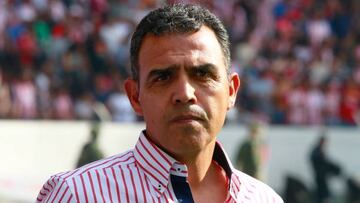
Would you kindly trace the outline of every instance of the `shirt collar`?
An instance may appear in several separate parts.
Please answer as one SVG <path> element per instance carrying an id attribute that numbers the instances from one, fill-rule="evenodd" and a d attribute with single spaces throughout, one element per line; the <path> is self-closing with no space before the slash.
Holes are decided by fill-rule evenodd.
<path id="1" fill-rule="evenodd" d="M 186 165 L 179 162 L 158 147 L 146 137 L 144 132 L 142 132 L 135 146 L 134 152 L 134 156 L 139 166 L 143 171 L 154 187 L 158 194 L 158 196 L 162 194 L 166 189 L 170 181 L 170 174 L 187 177 L 187 173 L 188 174 Z M 236 183 L 239 181 L 233 181 L 234 179 L 233 171 L 235 170 L 231 163 L 231 162 L 220 143 L 216 142 L 213 156 L 213 160 L 217 162 L 221 166 L 225 172 L 228 178 L 229 182 L 229 191 L 231 196 L 238 194 L 239 188 L 239 184 Z"/>
<path id="2" fill-rule="evenodd" d="M 227 154 L 222 146 L 220 142 L 217 141 L 215 147 L 213 156 L 213 160 L 215 161 L 222 167 L 226 174 L 229 182 L 228 186 L 229 196 L 228 198 L 235 200 L 236 200 L 238 195 L 240 191 L 240 185 L 241 185 L 239 177 L 233 172 L 236 170 L 232 164 Z"/>

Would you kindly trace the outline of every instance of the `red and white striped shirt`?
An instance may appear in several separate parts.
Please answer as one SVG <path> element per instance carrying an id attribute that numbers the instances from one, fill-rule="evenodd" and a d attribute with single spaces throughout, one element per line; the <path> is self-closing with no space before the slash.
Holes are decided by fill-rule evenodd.
<path id="1" fill-rule="evenodd" d="M 170 156 L 159 148 L 141 133 L 134 149 L 111 157 L 94 162 L 74 170 L 57 174 L 51 177 L 44 185 L 37 198 L 37 202 L 78 202 L 147 202 L 151 203 L 170 202 L 179 202 L 170 177 L 187 177 L 187 167 Z M 270 187 L 259 181 L 235 169 L 232 165 L 222 147 L 217 142 L 213 158 L 225 171 L 229 180 L 228 196 L 226 202 L 252 202 L 283 203 L 282 199 Z"/>

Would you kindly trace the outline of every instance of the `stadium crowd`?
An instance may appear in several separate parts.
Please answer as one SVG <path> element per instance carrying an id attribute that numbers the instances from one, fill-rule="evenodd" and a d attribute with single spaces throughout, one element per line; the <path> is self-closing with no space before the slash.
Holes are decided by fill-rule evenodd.
<path id="1" fill-rule="evenodd" d="M 356 125 L 360 112 L 360 23 L 360 1 L 354 0 L 202 0 L 195 1 L 187 0 L 181 2 L 194 3 L 200 3 L 212 10 L 223 20 L 230 34 L 232 54 L 232 68 L 240 74 L 242 82 L 236 109 L 230 113 L 229 120 L 242 123 L 255 118 L 271 124 L 316 125 L 336 125 L 349 126 Z M 102 119 L 110 119 L 117 122 L 140 120 L 133 112 L 122 88 L 122 81 L 130 74 L 129 59 L 129 38 L 136 24 L 147 11 L 162 4 L 179 2 L 174 0 L 11 0 L 2 0 L 0 4 L 0 119 L 93 119 L 95 114 Z"/>

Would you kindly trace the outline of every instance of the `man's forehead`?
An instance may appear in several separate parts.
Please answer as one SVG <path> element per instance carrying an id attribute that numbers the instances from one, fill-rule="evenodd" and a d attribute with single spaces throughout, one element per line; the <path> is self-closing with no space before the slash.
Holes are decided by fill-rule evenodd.
<path id="1" fill-rule="evenodd" d="M 213 31 L 206 27 L 201 27 L 203 28 L 194 33 L 171 33 L 164 35 L 159 36 L 152 34 L 146 35 L 142 43 L 139 53 L 139 61 L 140 61 L 153 53 L 155 57 L 160 54 L 167 53 L 171 53 L 171 55 L 190 53 L 194 55 L 201 54 L 198 52 L 207 52 L 207 54 L 211 54 L 219 56 L 223 55 L 220 45 Z"/>

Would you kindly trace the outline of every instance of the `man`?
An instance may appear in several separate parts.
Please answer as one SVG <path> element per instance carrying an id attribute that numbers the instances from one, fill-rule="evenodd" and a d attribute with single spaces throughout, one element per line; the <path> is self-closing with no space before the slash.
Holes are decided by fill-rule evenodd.
<path id="1" fill-rule="evenodd" d="M 146 123 L 146 129 L 142 132 L 134 149 L 107 159 L 101 160 L 72 171 L 55 175 L 45 184 L 38 197 L 38 202 L 106 202 L 282 202 L 280 197 L 266 185 L 234 169 L 222 148 L 216 141 L 216 136 L 223 126 L 227 110 L 233 106 L 240 83 L 238 75 L 229 71 L 230 60 L 228 36 L 221 22 L 207 10 L 198 6 L 184 5 L 175 5 L 161 8 L 149 13 L 140 23 L 132 36 L 131 47 L 132 78 L 125 81 L 125 89 L 135 112 L 143 117 Z"/>
<path id="2" fill-rule="evenodd" d="M 264 149 L 265 151 L 265 147 L 262 141 L 262 128 L 260 124 L 256 122 L 254 122 L 248 125 L 248 133 L 247 137 L 241 144 L 238 151 L 236 158 L 236 167 L 243 172 L 253 177 L 261 180 L 261 162 L 263 158 L 261 152 L 262 154 Z"/>
<path id="3" fill-rule="evenodd" d="M 77 163 L 77 167 L 80 167 L 84 165 L 98 160 L 104 158 L 103 152 L 101 150 L 98 145 L 98 137 L 100 129 L 100 122 L 96 121 L 93 121 L 91 125 L 90 138 L 90 139 L 83 147 Z"/>
<path id="4" fill-rule="evenodd" d="M 327 138 L 324 132 L 319 138 L 315 146 L 311 149 L 310 160 L 314 175 L 316 187 L 315 196 L 316 194 L 316 203 L 324 203 L 328 202 L 331 196 L 331 192 L 329 188 L 329 184 L 328 181 L 331 176 L 341 175 L 341 169 L 339 165 L 329 159 L 326 154 L 325 150 L 327 143 Z"/>

